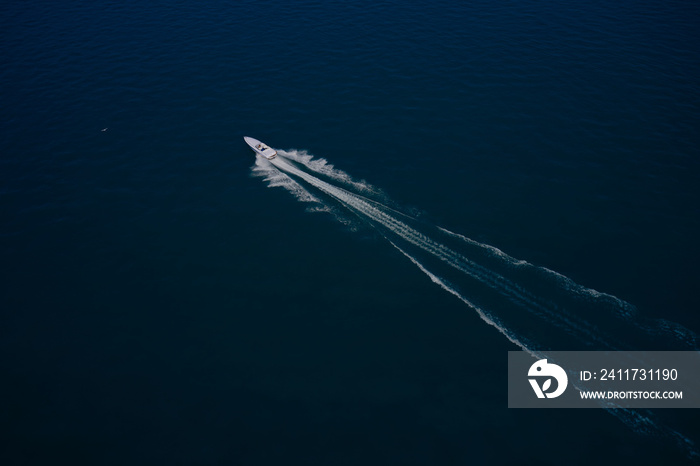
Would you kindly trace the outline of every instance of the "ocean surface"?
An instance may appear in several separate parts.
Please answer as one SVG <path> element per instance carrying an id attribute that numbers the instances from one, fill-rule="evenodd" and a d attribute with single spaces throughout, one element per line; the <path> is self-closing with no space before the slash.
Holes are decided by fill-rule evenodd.
<path id="1" fill-rule="evenodd" d="M 67 464 L 111 465 L 130 464 L 235 465 L 696 464 L 700 457 L 700 415 L 697 410 L 661 410 L 621 414 L 604 410 L 516 410 L 507 408 L 507 352 L 517 350 L 697 350 L 700 327 L 700 151 L 700 3 L 689 1 L 550 2 L 242 1 L 128 1 L 4 2 L 0 7 L 0 459 L 2 465 Z M 254 157 L 242 136 L 256 137 L 280 151 L 273 162 Z"/>

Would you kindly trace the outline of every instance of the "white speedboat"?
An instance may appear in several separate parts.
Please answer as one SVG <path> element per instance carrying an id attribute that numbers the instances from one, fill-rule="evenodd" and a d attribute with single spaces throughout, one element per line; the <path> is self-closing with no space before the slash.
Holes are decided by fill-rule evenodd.
<path id="1" fill-rule="evenodd" d="M 244 137 L 245 142 L 258 154 L 269 160 L 274 159 L 277 155 L 276 151 L 260 141 L 250 137 Z"/>

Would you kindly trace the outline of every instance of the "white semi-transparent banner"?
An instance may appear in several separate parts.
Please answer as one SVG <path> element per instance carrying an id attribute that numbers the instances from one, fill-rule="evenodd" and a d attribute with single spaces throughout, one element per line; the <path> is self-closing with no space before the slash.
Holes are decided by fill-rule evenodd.
<path id="1" fill-rule="evenodd" d="M 550 351 L 533 354 L 521 351 L 510 351 L 508 355 L 508 408 L 700 408 L 700 351 L 653 351 L 643 352 L 609 351 Z"/>

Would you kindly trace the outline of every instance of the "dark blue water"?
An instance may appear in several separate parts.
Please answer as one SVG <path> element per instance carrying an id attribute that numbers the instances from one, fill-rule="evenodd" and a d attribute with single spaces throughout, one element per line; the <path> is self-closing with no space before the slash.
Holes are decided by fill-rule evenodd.
<path id="1" fill-rule="evenodd" d="M 241 137 L 254 136 L 281 150 L 302 149 L 375 186 L 425 224 L 440 225 L 633 304 L 644 318 L 663 318 L 699 332 L 700 161 L 698 157 L 700 118 L 700 8 L 695 2 L 413 2 L 301 2 L 13 2 L 0 5 L 0 245 L 1 463 L 15 464 L 558 464 L 563 454 L 568 464 L 683 464 L 695 452 L 657 429 L 646 436 L 603 410 L 507 410 L 506 351 L 519 349 L 452 295 L 436 285 L 370 226 L 340 223 L 333 213 L 310 213 L 306 203 L 250 174 L 255 159 Z M 700 423 L 694 410 L 655 412 L 660 424 L 700 443 Z M 652 339 L 647 349 L 674 349 L 674 340 Z M 538 335 L 543 345 L 567 341 L 555 333 Z"/>

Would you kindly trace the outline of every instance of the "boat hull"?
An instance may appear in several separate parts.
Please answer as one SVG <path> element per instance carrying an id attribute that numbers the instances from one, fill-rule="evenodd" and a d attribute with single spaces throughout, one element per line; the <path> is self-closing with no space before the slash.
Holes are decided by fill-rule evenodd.
<path id="1" fill-rule="evenodd" d="M 277 155 L 276 151 L 260 141 L 256 139 L 249 137 L 244 137 L 245 142 L 259 155 L 269 160 L 274 159 Z"/>

